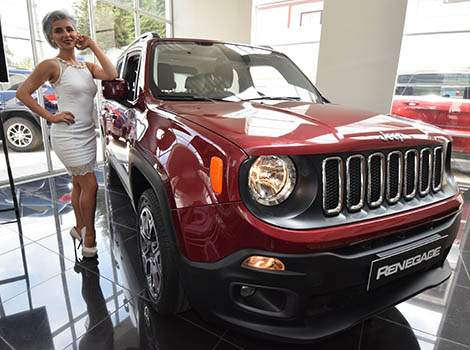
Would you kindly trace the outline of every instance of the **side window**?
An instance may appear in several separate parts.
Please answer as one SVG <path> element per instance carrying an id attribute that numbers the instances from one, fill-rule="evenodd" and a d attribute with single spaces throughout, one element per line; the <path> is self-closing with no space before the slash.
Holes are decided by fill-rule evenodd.
<path id="1" fill-rule="evenodd" d="M 421 74 L 417 74 L 412 76 L 410 82 L 410 83 L 423 84 L 442 84 L 444 78 L 443 74 L 433 73 L 425 73 Z"/>
<path id="2" fill-rule="evenodd" d="M 122 58 L 117 62 L 116 66 L 116 69 L 118 73 L 119 78 L 121 75 L 121 71 L 123 63 L 123 58 Z"/>
<path id="3" fill-rule="evenodd" d="M 440 86 L 422 86 L 416 85 L 414 86 L 397 86 L 395 90 L 395 94 L 397 95 L 404 96 L 440 96 Z"/>
<path id="4" fill-rule="evenodd" d="M 397 82 L 399 84 L 405 84 L 409 83 L 412 77 L 412 75 L 410 74 L 400 74 L 402 75 L 398 75 Z"/>
<path id="5" fill-rule="evenodd" d="M 11 74 L 10 77 L 10 83 L 9 85 L 5 85 L 5 90 L 12 90 L 16 91 L 23 81 L 26 80 L 26 76 L 25 76 L 18 74 Z"/>
<path id="6" fill-rule="evenodd" d="M 446 84 L 468 84 L 469 80 L 468 79 L 468 74 L 460 73 L 445 73 L 444 76 L 443 83 Z"/>
<path id="7" fill-rule="evenodd" d="M 465 91 L 465 87 L 464 86 L 460 87 L 444 86 L 441 89 L 440 96 L 444 97 L 462 99 L 464 98 Z"/>
<path id="8" fill-rule="evenodd" d="M 127 55 L 127 59 L 124 68 L 123 77 L 128 83 L 129 89 L 129 93 L 128 100 L 133 101 L 137 99 L 137 95 L 138 77 L 140 58 L 140 52 L 133 52 Z"/>

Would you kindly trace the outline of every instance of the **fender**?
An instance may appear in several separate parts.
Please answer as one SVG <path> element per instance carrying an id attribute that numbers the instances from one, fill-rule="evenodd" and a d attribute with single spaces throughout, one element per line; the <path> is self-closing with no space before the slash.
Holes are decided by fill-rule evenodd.
<path id="1" fill-rule="evenodd" d="M 131 195 L 131 200 L 135 211 L 137 212 L 140 195 L 148 188 L 138 177 L 136 170 L 140 172 L 153 190 L 157 197 L 160 205 L 165 225 L 169 225 L 168 230 L 173 233 L 172 236 L 177 247 L 181 248 L 181 235 L 175 228 L 171 212 L 171 207 L 169 201 L 168 193 L 162 177 L 166 177 L 164 173 L 162 174 L 161 169 L 154 168 L 139 152 L 132 148 L 129 152 L 129 187 Z M 179 248 L 179 253 L 183 252 Z"/>
<path id="2" fill-rule="evenodd" d="M 5 121 L 11 117 L 20 116 L 31 118 L 31 121 L 35 122 L 40 129 L 41 126 L 40 117 L 36 114 L 31 112 L 29 109 L 25 108 L 26 107 L 21 108 L 21 106 L 13 106 L 15 107 L 4 106 L 4 108 L 2 111 L 4 114 L 4 119 Z"/>
<path id="3" fill-rule="evenodd" d="M 158 196 L 160 192 L 165 198 L 167 209 L 170 210 L 170 206 L 168 202 L 168 194 L 165 188 L 165 184 L 162 178 L 167 178 L 166 174 L 162 170 L 155 167 L 140 153 L 134 148 L 129 149 L 129 184 L 132 203 L 135 209 L 137 210 L 138 202 L 140 195 L 146 189 L 140 190 L 136 182 L 137 180 L 135 170 L 136 168 L 142 174 L 153 189 Z"/>

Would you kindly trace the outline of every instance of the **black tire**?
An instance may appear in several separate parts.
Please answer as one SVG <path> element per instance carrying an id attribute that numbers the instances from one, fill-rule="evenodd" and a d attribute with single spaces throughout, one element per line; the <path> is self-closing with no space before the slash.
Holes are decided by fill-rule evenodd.
<path id="1" fill-rule="evenodd" d="M 8 148 L 18 152 L 27 152 L 35 150 L 42 145 L 42 135 L 39 126 L 33 121 L 31 121 L 23 117 L 11 117 L 5 121 L 4 125 L 7 144 Z"/>
<path id="2" fill-rule="evenodd" d="M 172 231 L 172 225 L 167 220 L 161 209 L 161 205 L 153 189 L 148 189 L 140 196 L 138 207 L 138 216 L 137 221 L 139 236 L 139 252 L 141 256 L 141 261 L 146 282 L 146 289 L 156 311 L 161 314 L 174 314 L 186 311 L 190 307 L 179 277 L 178 259 L 179 253 L 174 240 L 174 234 Z"/>

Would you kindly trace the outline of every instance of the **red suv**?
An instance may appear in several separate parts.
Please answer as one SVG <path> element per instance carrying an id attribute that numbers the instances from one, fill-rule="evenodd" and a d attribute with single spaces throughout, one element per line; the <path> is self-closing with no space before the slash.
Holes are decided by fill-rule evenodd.
<path id="1" fill-rule="evenodd" d="M 394 99 L 391 114 L 423 121 L 443 129 L 453 137 L 453 152 L 470 153 L 470 70 L 444 72 L 426 71 L 398 75 Z"/>
<path id="2" fill-rule="evenodd" d="M 458 231 L 463 199 L 450 173 L 451 138 L 437 128 L 409 120 L 341 107 L 327 102 L 301 71 L 284 54 L 261 47 L 205 40 L 162 38 L 148 33 L 137 39 L 119 58 L 117 66 L 121 79 L 104 83 L 104 102 L 102 116 L 110 181 L 121 180 L 137 211 L 140 255 L 148 293 L 159 313 L 179 313 L 191 305 L 205 318 L 257 335 L 287 341 L 311 341 L 345 329 L 448 278 L 451 272 L 446 257 Z"/>

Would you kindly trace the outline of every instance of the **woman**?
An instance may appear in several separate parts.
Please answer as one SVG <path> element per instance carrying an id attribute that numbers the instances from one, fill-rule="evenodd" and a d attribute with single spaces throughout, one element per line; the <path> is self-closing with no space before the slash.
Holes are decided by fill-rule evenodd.
<path id="1" fill-rule="evenodd" d="M 56 58 L 42 61 L 19 88 L 16 95 L 30 110 L 52 123 L 51 132 L 51 140 L 54 151 L 72 177 L 72 204 L 76 219 L 76 226 L 71 229 L 70 234 L 74 240 L 78 239 L 82 246 L 82 256 L 87 257 L 94 257 L 97 253 L 95 238 L 94 219 L 96 204 L 97 183 L 94 171 L 96 159 L 96 137 L 93 117 L 94 103 L 93 99 L 97 89 L 93 79 L 110 80 L 117 78 L 117 72 L 114 66 L 92 39 L 85 35 L 76 33 L 76 20 L 62 11 L 53 11 L 45 16 L 43 20 L 43 30 L 46 38 L 51 46 L 60 50 Z M 58 112 L 54 115 L 39 105 L 31 96 L 46 80 L 50 82 L 57 97 L 58 105 Z M 79 50 L 91 49 L 102 66 L 89 62 L 83 63 L 79 62 L 75 55 L 75 47 Z"/>

